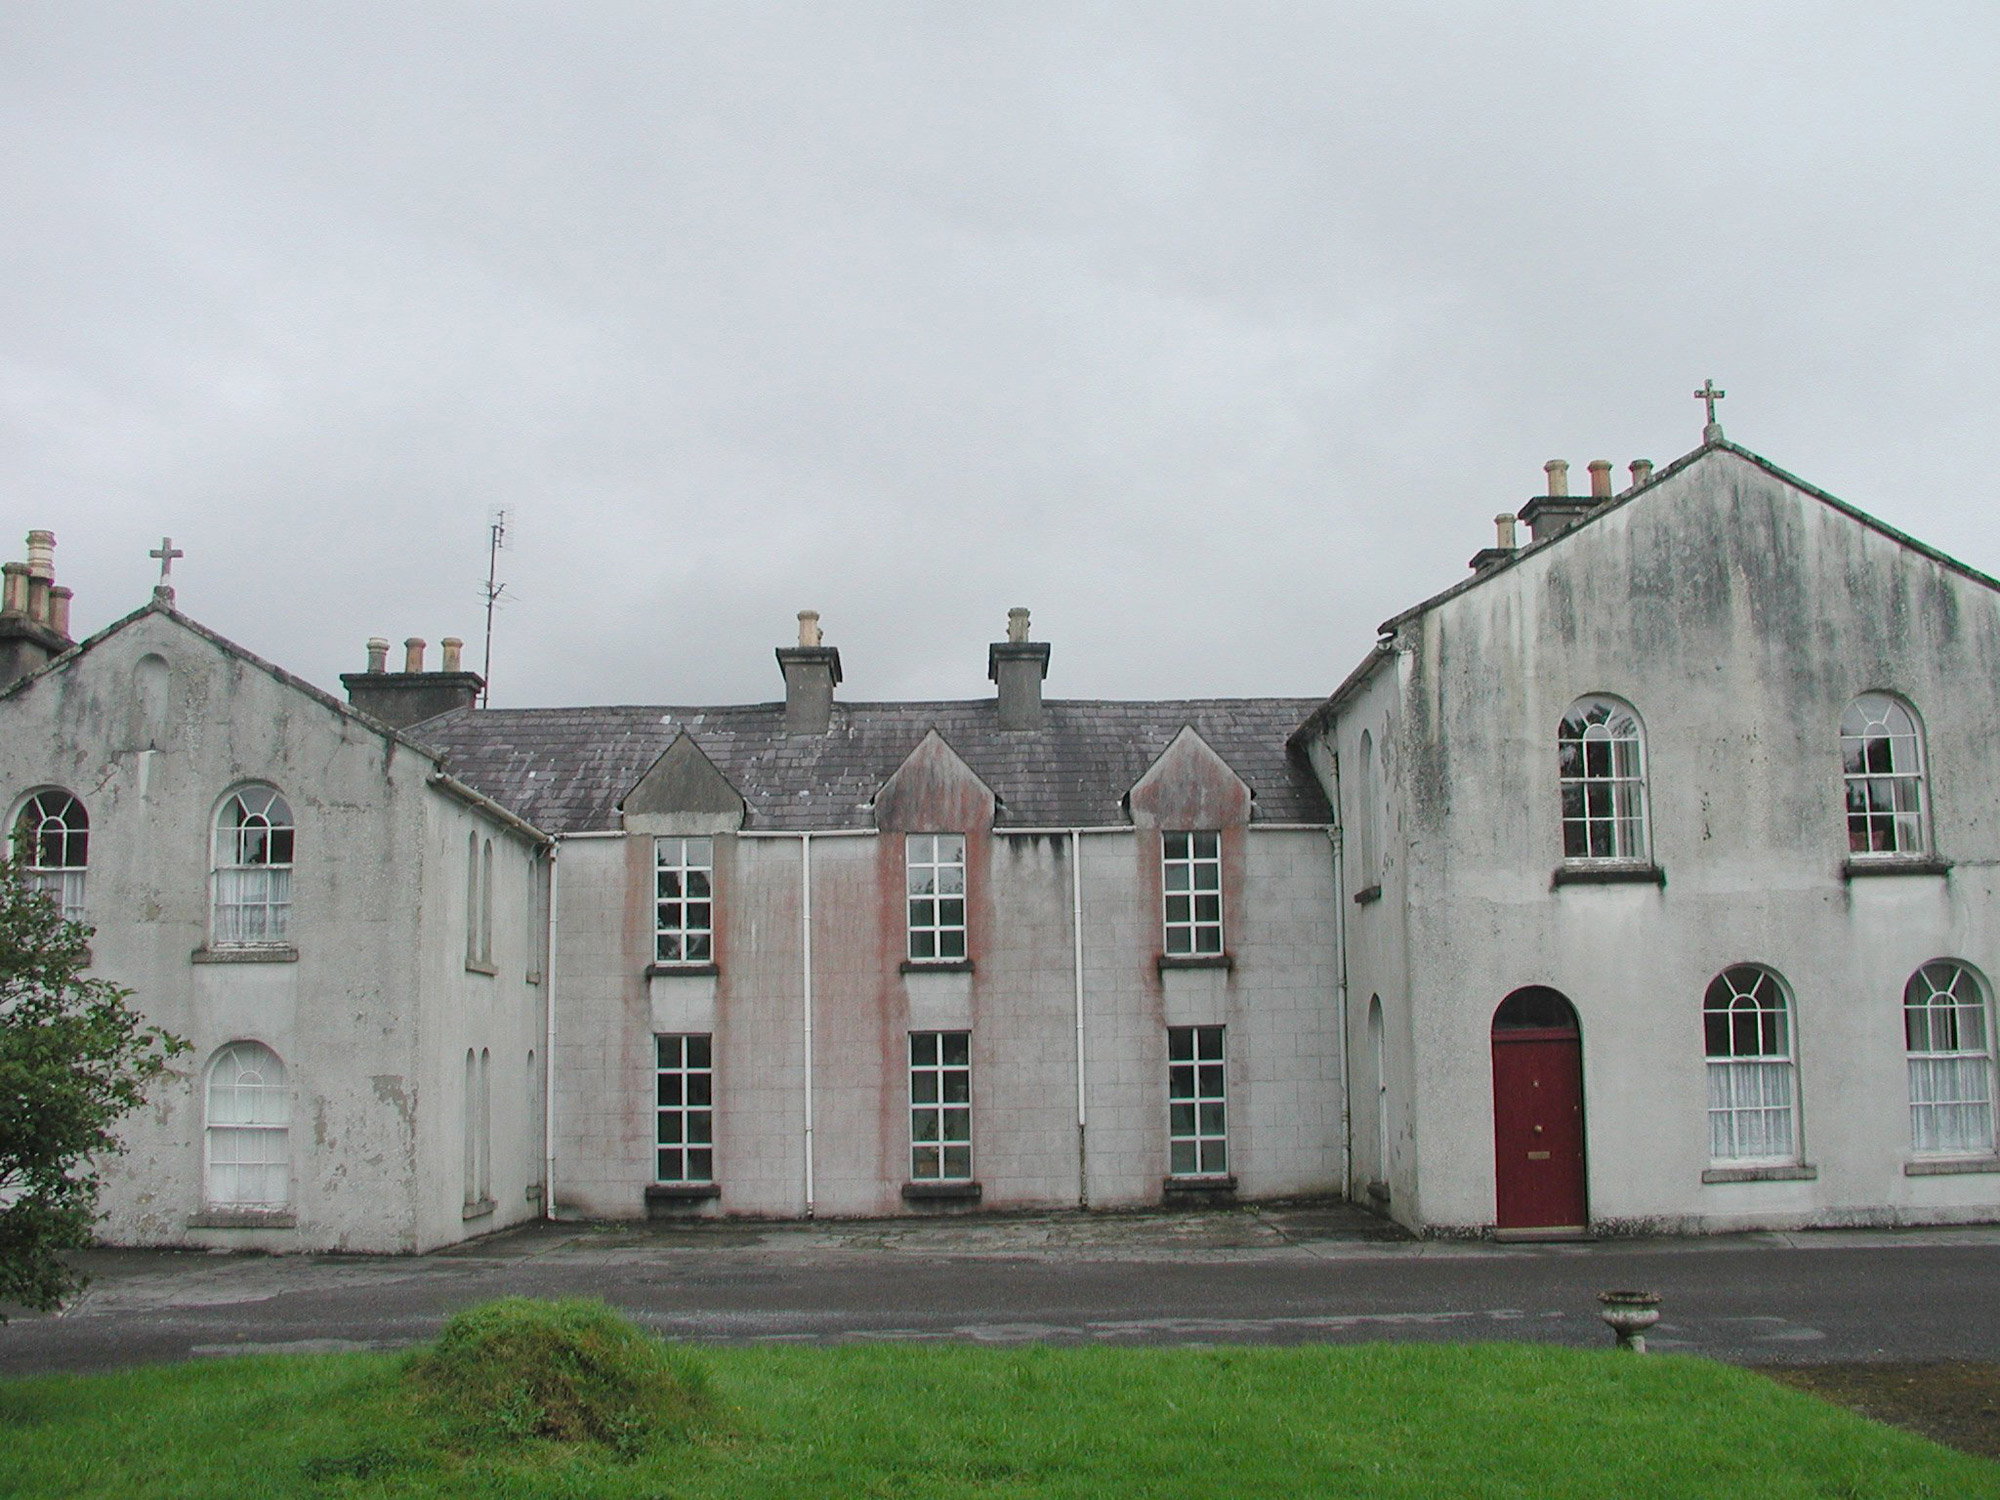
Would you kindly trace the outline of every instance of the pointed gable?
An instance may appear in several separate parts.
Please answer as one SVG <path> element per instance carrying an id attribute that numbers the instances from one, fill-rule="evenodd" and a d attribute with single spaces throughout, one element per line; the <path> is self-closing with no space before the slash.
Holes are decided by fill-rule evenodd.
<path id="1" fill-rule="evenodd" d="M 1126 799 L 1133 822 L 1142 827 L 1185 829 L 1217 829 L 1249 823 L 1252 813 L 1252 789 L 1191 726 L 1185 726 L 1130 790 Z"/>
<path id="2" fill-rule="evenodd" d="M 746 805 L 741 794 L 723 775 L 691 735 L 681 731 L 625 795 L 620 805 L 628 828 L 661 832 L 704 832 L 740 829 Z"/>
<path id="3" fill-rule="evenodd" d="M 933 727 L 882 786 L 874 799 L 876 827 L 886 831 L 960 830 L 991 827 L 998 799 L 995 794 Z"/>

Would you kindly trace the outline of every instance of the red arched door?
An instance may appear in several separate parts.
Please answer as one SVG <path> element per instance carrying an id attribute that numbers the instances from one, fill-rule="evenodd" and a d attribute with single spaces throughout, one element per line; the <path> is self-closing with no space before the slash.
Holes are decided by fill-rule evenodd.
<path id="1" fill-rule="evenodd" d="M 1557 990 L 1532 986 L 1509 995 L 1494 1014 L 1491 1035 L 1494 1104 L 1497 1228 L 1504 1230 L 1582 1231 L 1587 1225 L 1585 1154 L 1580 1031 L 1573 1006 Z"/>

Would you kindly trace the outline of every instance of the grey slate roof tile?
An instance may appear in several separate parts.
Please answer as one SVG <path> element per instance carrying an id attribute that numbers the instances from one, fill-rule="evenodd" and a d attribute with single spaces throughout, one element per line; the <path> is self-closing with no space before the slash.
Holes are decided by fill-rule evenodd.
<path id="1" fill-rule="evenodd" d="M 816 736 L 785 733 L 783 703 L 717 707 L 640 706 L 452 711 L 404 731 L 444 756 L 449 772 L 547 832 L 569 833 L 616 828 L 616 806 L 680 731 L 687 732 L 747 802 L 745 828 L 792 831 L 870 826 L 873 795 L 933 727 L 1002 800 L 995 820 L 1000 827 L 1106 826 L 1127 822 L 1121 799 L 1184 726 L 1191 726 L 1252 787 L 1256 822 L 1315 823 L 1330 821 L 1325 798 L 1307 767 L 1287 750 L 1287 736 L 1321 700 L 1288 698 L 1143 701 L 1049 701 L 1041 731 L 1001 732 L 994 700 L 835 705 L 830 729 Z"/>

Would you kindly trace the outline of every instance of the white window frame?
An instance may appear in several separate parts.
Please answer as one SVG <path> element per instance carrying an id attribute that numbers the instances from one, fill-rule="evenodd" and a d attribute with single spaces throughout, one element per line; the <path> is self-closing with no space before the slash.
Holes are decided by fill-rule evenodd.
<path id="1" fill-rule="evenodd" d="M 204 1192 L 207 1205 L 224 1210 L 275 1212 L 285 1209 L 290 1201 L 289 1127 L 292 1115 L 292 1097 L 284 1066 L 274 1051 L 260 1043 L 241 1039 L 218 1050 L 204 1074 Z"/>
<path id="2" fill-rule="evenodd" d="M 296 822 L 284 796 L 269 784 L 255 783 L 233 789 L 217 808 L 214 819 L 211 916 L 213 944 L 218 947 L 283 946 L 289 944 L 291 931 L 291 892 L 297 837 Z M 232 808 L 242 809 L 237 823 L 226 823 Z"/>
<path id="3" fill-rule="evenodd" d="M 712 1034 L 701 1033 L 656 1034 L 655 1145 L 655 1181 L 661 1184 L 706 1184 L 714 1182 L 714 1066 Z"/>
<path id="4" fill-rule="evenodd" d="M 1799 1105 L 1792 1001 L 1779 974 L 1761 965 L 1739 963 L 1716 975 L 1706 990 L 1703 1004 L 1704 1048 L 1707 1059 L 1710 1158 L 1717 1165 L 1796 1164 L 1800 1159 Z"/>
<path id="5" fill-rule="evenodd" d="M 1912 706 L 1890 693 L 1872 692 L 1859 695 L 1843 711 L 1841 726 L 1843 785 L 1849 857 L 1858 860 L 1908 858 L 1927 854 L 1930 850 L 1928 793 L 1922 726 Z"/>
<path id="6" fill-rule="evenodd" d="M 1162 836 L 1162 885 L 1163 951 L 1170 958 L 1221 956 L 1225 953 L 1222 896 L 1222 836 L 1219 830 L 1165 831 Z"/>
<path id="7" fill-rule="evenodd" d="M 1228 1174 L 1226 1027 L 1218 1025 L 1168 1027 L 1169 1176 L 1176 1178 L 1222 1177 Z"/>
<path id="8" fill-rule="evenodd" d="M 45 788 L 26 799 L 15 821 L 15 854 L 28 887 L 49 894 L 66 921 L 84 921 L 86 912 L 85 895 L 88 860 L 89 818 L 81 799 L 61 788 Z"/>
<path id="9" fill-rule="evenodd" d="M 655 838 L 655 963 L 663 965 L 705 965 L 713 962 L 714 893 L 713 888 L 714 850 L 711 836 L 663 836 Z"/>
<path id="10" fill-rule="evenodd" d="M 966 837 L 959 833 L 913 833 L 906 836 L 907 954 L 911 963 L 959 963 L 967 959 L 967 894 Z"/>
<path id="11" fill-rule="evenodd" d="M 1942 958 L 1921 966 L 1906 983 L 1904 997 L 1905 1039 L 1908 1064 L 1913 1155 L 1932 1158 L 1989 1157 L 1994 1153 L 1994 1072 L 1990 1006 L 1985 984 L 1968 964 Z"/>
<path id="12" fill-rule="evenodd" d="M 1650 860 L 1645 729 L 1635 709 L 1623 700 L 1603 693 L 1579 697 L 1565 712 L 1558 729 L 1558 763 L 1564 862 L 1642 864 Z"/>
<path id="13" fill-rule="evenodd" d="M 914 1031 L 909 1033 L 911 1150 L 911 1181 L 916 1182 L 964 1182 L 972 1180 L 972 1108 L 970 1038 L 969 1031 Z"/>

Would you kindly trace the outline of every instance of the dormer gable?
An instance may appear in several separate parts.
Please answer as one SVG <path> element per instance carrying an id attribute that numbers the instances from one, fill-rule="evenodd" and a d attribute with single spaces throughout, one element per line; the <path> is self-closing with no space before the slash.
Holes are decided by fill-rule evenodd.
<path id="1" fill-rule="evenodd" d="M 1248 824 L 1253 813 L 1253 793 L 1247 784 L 1192 726 L 1185 726 L 1128 792 L 1125 801 L 1135 826 L 1174 829 L 1217 829 Z"/>
<path id="2" fill-rule="evenodd" d="M 883 831 L 931 831 L 991 828 L 999 801 L 996 794 L 933 727 L 883 784 L 874 798 L 875 825 Z"/>
<path id="3" fill-rule="evenodd" d="M 740 829 L 744 820 L 745 800 L 691 736 L 682 730 L 634 784 L 619 804 L 627 830 L 645 833 L 701 833 L 730 832 Z"/>

